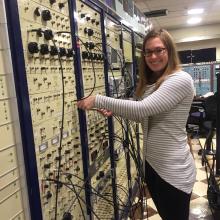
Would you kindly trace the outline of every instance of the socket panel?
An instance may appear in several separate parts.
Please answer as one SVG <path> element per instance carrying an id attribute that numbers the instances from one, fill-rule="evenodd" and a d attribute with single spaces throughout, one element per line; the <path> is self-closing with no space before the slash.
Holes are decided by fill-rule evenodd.
<path id="1" fill-rule="evenodd" d="M 132 57 L 132 42 L 131 33 L 124 29 L 123 29 L 122 33 L 123 37 L 123 52 L 126 64 L 127 63 L 129 62 L 129 63 L 133 62 Z"/>
<path id="2" fill-rule="evenodd" d="M 70 173 L 74 175 L 73 180 L 73 185 L 79 185 L 76 189 L 77 194 L 85 198 L 83 191 L 79 188 L 83 186 L 83 181 L 78 178 L 83 178 L 82 159 L 77 107 L 75 102 L 76 98 L 73 58 L 72 40 L 70 32 L 70 23 L 68 1 L 30 0 L 18 0 L 19 13 L 22 38 L 25 61 L 25 65 L 30 104 L 37 165 L 43 219 L 55 219 L 55 204 L 56 184 L 51 180 L 56 179 L 59 161 L 61 159 L 60 174 L 60 181 L 71 184 L 66 177 L 66 173 Z M 61 219 L 65 211 L 69 210 L 75 219 L 81 219 L 85 210 L 85 205 L 81 209 L 76 198 L 75 192 L 64 185 L 59 188 L 57 218 Z M 61 154 L 59 156 L 59 149 L 61 138 L 62 115 L 64 114 Z M 61 70 L 63 72 L 64 94 L 62 91 L 62 77 Z M 63 100 L 64 98 L 64 112 L 62 114 Z M 58 60 L 60 55 L 61 64 Z M 66 32 L 64 33 L 57 33 L 55 32 Z"/>
<path id="3" fill-rule="evenodd" d="M 82 1 L 76 1 L 76 8 L 77 12 L 76 14 L 78 25 L 78 32 L 81 57 L 81 63 L 83 80 L 84 96 L 88 96 L 93 90 L 92 95 L 100 94 L 105 96 L 104 58 L 102 46 L 101 16 L 99 12 Z M 86 111 L 87 122 L 89 162 L 89 176 L 91 179 L 91 187 L 96 190 L 100 194 L 102 195 L 107 186 L 111 185 L 111 175 L 109 175 L 110 167 L 108 133 L 108 123 L 106 118 L 96 111 Z M 91 193 L 93 216 L 95 220 L 97 215 L 101 220 L 104 214 L 113 217 L 113 207 L 110 211 L 107 205 L 103 205 L 103 201 L 93 193 L 95 193 L 92 189 L 92 195 Z M 108 187 L 108 191 L 112 196 L 112 187 Z M 98 207 L 102 206 L 102 212 Z"/>
<path id="4" fill-rule="evenodd" d="M 183 69 L 183 70 L 189 73 L 192 77 L 194 81 L 194 85 L 196 93 L 196 95 L 201 96 L 201 95 L 205 95 L 206 93 L 211 92 L 211 65 L 209 64 L 207 64 L 205 65 L 184 66 Z"/>
<path id="5" fill-rule="evenodd" d="M 117 98 L 123 98 L 126 93 L 126 87 L 132 84 L 131 78 L 133 75 L 132 44 L 131 33 L 113 22 L 114 21 L 109 20 L 107 31 L 107 43 L 113 47 L 114 47 L 114 50 L 109 50 L 110 54 L 109 55 L 110 67 L 113 67 L 109 71 L 109 78 L 110 90 L 112 91 L 112 95 Z M 127 168 L 126 167 L 127 160 L 125 156 L 125 150 L 122 142 L 115 141 L 114 145 L 117 157 L 116 162 L 116 183 L 118 200 L 120 212 L 125 209 L 123 205 L 127 204 L 128 200 L 128 196 L 129 188 L 132 189 L 136 181 L 137 174 L 136 169 L 133 159 L 130 154 L 130 166 L 131 180 L 128 180 Z M 123 129 L 127 127 L 127 125 L 124 121 L 122 122 L 120 120 L 114 119 L 114 131 L 115 135 L 120 137 L 123 139 L 125 138 L 123 134 L 124 133 Z M 122 56 L 120 44 L 120 36 L 122 36 L 123 56 Z M 112 52 L 117 51 L 117 59 L 112 59 Z M 122 72 L 122 66 L 126 69 L 123 76 Z M 132 130 L 132 136 L 134 137 L 135 134 Z"/>

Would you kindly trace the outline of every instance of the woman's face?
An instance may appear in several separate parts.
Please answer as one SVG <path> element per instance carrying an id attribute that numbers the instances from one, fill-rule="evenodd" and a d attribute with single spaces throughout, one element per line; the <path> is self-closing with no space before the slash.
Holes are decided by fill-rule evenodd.
<path id="1" fill-rule="evenodd" d="M 168 62 L 168 53 L 166 48 L 162 41 L 161 41 L 159 37 L 154 37 L 156 38 L 150 38 L 145 44 L 145 49 L 144 53 L 145 57 L 145 61 L 148 66 L 154 73 L 158 73 L 161 74 L 164 70 Z"/>

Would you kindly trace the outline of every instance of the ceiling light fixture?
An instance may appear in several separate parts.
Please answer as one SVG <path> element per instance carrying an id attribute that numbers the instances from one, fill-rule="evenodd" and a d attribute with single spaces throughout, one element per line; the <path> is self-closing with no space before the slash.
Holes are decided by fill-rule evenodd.
<path id="1" fill-rule="evenodd" d="M 191 25 L 200 23 L 202 19 L 199 17 L 193 17 L 189 19 L 188 18 L 187 23 Z"/>
<path id="2" fill-rule="evenodd" d="M 203 8 L 197 8 L 189 10 L 188 9 L 188 14 L 191 15 L 201 14 L 205 11 L 204 10 Z"/>

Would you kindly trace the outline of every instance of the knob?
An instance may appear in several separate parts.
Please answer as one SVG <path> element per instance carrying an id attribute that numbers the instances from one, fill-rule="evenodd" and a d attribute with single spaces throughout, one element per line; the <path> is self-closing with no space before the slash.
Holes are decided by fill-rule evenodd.
<path id="1" fill-rule="evenodd" d="M 28 45 L 28 49 L 29 53 L 34 54 L 34 53 L 38 53 L 39 51 L 38 44 L 35 42 L 30 42 Z"/>
<path id="2" fill-rule="evenodd" d="M 94 32 L 93 30 L 89 28 L 85 28 L 84 31 L 85 34 L 88 34 L 88 36 L 92 36 Z"/>
<path id="3" fill-rule="evenodd" d="M 58 5 L 61 10 L 65 5 L 63 4 L 65 3 L 59 3 Z"/>
<path id="4" fill-rule="evenodd" d="M 87 59 L 88 57 L 88 52 L 84 51 L 82 53 L 82 59 Z"/>
<path id="5" fill-rule="evenodd" d="M 95 45 L 93 42 L 87 42 L 86 41 L 85 46 L 90 49 L 94 49 Z"/>
<path id="6" fill-rule="evenodd" d="M 89 15 L 88 17 L 87 15 L 86 20 L 89 21 L 90 19 Z"/>
<path id="7" fill-rule="evenodd" d="M 91 23 L 95 23 L 95 19 L 91 19 Z"/>
<path id="8" fill-rule="evenodd" d="M 50 52 L 51 56 L 58 55 L 58 51 L 57 47 L 53 46 L 50 47 Z"/>
<path id="9" fill-rule="evenodd" d="M 74 54 L 73 49 L 67 49 L 67 53 L 66 56 L 68 57 L 72 57 Z"/>
<path id="10" fill-rule="evenodd" d="M 93 57 L 93 53 L 89 52 L 88 57 L 88 59 L 91 59 L 92 61 Z"/>
<path id="11" fill-rule="evenodd" d="M 61 57 L 66 55 L 66 49 L 62 47 L 58 49 L 60 50 L 59 53 Z"/>
<path id="12" fill-rule="evenodd" d="M 46 40 L 50 40 L 53 39 L 53 34 L 52 30 L 45 30 L 44 33 L 44 37 Z"/>
<path id="13" fill-rule="evenodd" d="M 50 11 L 48 10 L 43 10 L 42 13 L 42 17 L 43 21 L 47 21 L 51 20 L 52 17 Z"/>
<path id="14" fill-rule="evenodd" d="M 89 28 L 88 31 L 88 36 L 92 36 L 94 33 L 94 31 L 93 30 Z"/>
<path id="15" fill-rule="evenodd" d="M 96 23 L 97 27 L 99 25 L 99 21 L 97 21 Z"/>
<path id="16" fill-rule="evenodd" d="M 82 18 L 84 18 L 86 14 L 83 13 L 79 16 Z"/>
<path id="17" fill-rule="evenodd" d="M 55 0 L 49 0 L 49 1 L 51 5 L 55 3 L 57 1 Z"/>
<path id="18" fill-rule="evenodd" d="M 43 55 L 45 55 L 49 53 L 49 49 L 47 44 L 41 44 L 40 47 L 40 53 Z"/>

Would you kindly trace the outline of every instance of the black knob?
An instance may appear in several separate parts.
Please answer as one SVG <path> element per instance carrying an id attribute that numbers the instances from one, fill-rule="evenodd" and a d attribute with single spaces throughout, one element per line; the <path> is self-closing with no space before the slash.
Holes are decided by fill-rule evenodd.
<path id="1" fill-rule="evenodd" d="M 72 213 L 66 212 L 65 212 L 62 218 L 62 220 L 72 220 L 73 218 L 74 217 L 70 214 Z"/>
<path id="2" fill-rule="evenodd" d="M 50 52 L 51 56 L 58 55 L 58 51 L 57 47 L 53 46 L 50 47 Z"/>
<path id="3" fill-rule="evenodd" d="M 99 60 L 99 58 L 98 54 L 94 53 L 94 55 L 93 55 L 95 60 Z"/>
<path id="4" fill-rule="evenodd" d="M 83 13 L 79 16 L 82 18 L 84 18 L 86 14 L 83 14 Z"/>
<path id="5" fill-rule="evenodd" d="M 67 49 L 67 53 L 66 56 L 68 57 L 72 57 L 74 55 L 73 50 L 74 49 Z"/>
<path id="6" fill-rule="evenodd" d="M 88 17 L 87 15 L 86 20 L 89 21 L 90 19 L 89 15 Z"/>
<path id="7" fill-rule="evenodd" d="M 95 45 L 93 42 L 86 42 L 85 44 L 86 48 L 90 49 L 94 49 Z"/>
<path id="8" fill-rule="evenodd" d="M 34 54 L 34 53 L 38 53 L 39 51 L 38 44 L 35 42 L 30 42 L 28 45 L 28 49 L 29 53 Z"/>
<path id="9" fill-rule="evenodd" d="M 95 19 L 91 19 L 91 23 L 95 23 Z"/>
<path id="10" fill-rule="evenodd" d="M 66 49 L 62 47 L 58 49 L 60 50 L 59 53 L 61 57 L 66 55 Z"/>
<path id="11" fill-rule="evenodd" d="M 89 52 L 88 57 L 88 59 L 92 60 L 93 58 L 93 53 Z"/>
<path id="12" fill-rule="evenodd" d="M 40 47 L 40 53 L 43 55 L 45 55 L 49 53 L 49 49 L 47 44 L 41 44 Z"/>
<path id="13" fill-rule="evenodd" d="M 99 21 L 97 21 L 96 23 L 97 27 L 99 25 Z"/>
<path id="14" fill-rule="evenodd" d="M 61 10 L 65 5 L 63 4 L 65 3 L 59 3 L 58 5 Z"/>
<path id="15" fill-rule="evenodd" d="M 94 49 L 95 45 L 93 42 L 87 42 L 86 41 L 85 46 L 90 49 Z"/>
<path id="16" fill-rule="evenodd" d="M 42 13 L 42 17 L 43 21 L 47 21 L 51 20 L 52 16 L 51 17 L 51 12 L 48 10 L 43 10 Z"/>
<path id="17" fill-rule="evenodd" d="M 40 10 L 38 6 L 34 11 L 34 15 L 36 16 L 40 16 Z"/>
<path id="18" fill-rule="evenodd" d="M 92 36 L 94 33 L 94 31 L 93 30 L 89 28 L 88 31 L 88 36 Z"/>
<path id="19" fill-rule="evenodd" d="M 88 34 L 88 36 L 92 36 L 94 32 L 91 28 L 85 28 L 84 31 L 85 34 Z"/>
<path id="20" fill-rule="evenodd" d="M 50 40 L 53 39 L 53 34 L 52 30 L 45 30 L 44 33 L 44 37 L 46 40 Z"/>
<path id="21" fill-rule="evenodd" d="M 87 59 L 88 57 L 88 52 L 84 51 L 82 53 L 82 59 Z"/>
<path id="22" fill-rule="evenodd" d="M 55 0 L 49 0 L 49 1 L 51 5 L 55 3 L 57 1 Z"/>

